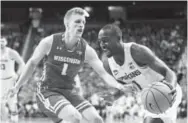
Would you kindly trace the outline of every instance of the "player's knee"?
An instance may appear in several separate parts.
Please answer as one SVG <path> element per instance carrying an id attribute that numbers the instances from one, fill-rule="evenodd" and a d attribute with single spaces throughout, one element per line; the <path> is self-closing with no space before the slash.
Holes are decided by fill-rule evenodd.
<path id="1" fill-rule="evenodd" d="M 77 109 L 72 106 L 72 105 L 68 105 L 66 106 L 59 112 L 58 117 L 65 120 L 66 121 L 70 121 L 75 123 L 79 123 L 82 118 L 82 115 L 76 110 Z"/>
<path id="2" fill-rule="evenodd" d="M 93 119 L 93 123 L 103 123 L 103 122 L 102 118 L 98 115 L 96 116 L 94 116 Z"/>
<path id="3" fill-rule="evenodd" d="M 90 122 L 93 123 L 103 123 L 103 120 L 102 119 L 94 107 L 90 107 L 86 109 L 82 112 L 82 113 L 85 119 Z"/>

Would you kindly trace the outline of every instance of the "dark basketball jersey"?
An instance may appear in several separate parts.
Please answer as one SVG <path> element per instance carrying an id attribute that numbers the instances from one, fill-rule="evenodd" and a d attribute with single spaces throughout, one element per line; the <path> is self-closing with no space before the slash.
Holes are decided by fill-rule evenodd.
<path id="1" fill-rule="evenodd" d="M 78 72 L 82 66 L 83 66 L 85 57 L 86 43 L 84 39 L 80 38 L 80 39 L 78 42 L 74 51 L 70 51 L 67 49 L 66 48 L 65 44 L 64 33 L 53 34 L 53 41 L 52 45 L 51 50 L 46 58 L 45 62 L 44 63 L 43 75 L 41 79 L 42 79 L 42 86 L 44 87 L 51 88 L 55 88 L 72 89 L 75 85 L 74 77 L 78 74 Z"/>

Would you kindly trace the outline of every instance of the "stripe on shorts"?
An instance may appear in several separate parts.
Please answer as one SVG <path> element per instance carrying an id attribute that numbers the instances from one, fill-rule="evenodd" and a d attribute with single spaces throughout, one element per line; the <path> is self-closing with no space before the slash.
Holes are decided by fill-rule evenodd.
<path id="1" fill-rule="evenodd" d="M 39 87 L 37 90 L 37 95 L 41 102 L 44 104 L 45 108 L 46 108 L 52 112 L 55 113 L 57 113 L 58 109 L 62 106 L 65 105 L 70 104 L 70 102 L 64 99 L 60 100 L 57 102 L 56 102 L 54 106 L 52 105 L 51 104 L 49 100 L 49 98 L 45 98 L 43 94 L 41 93 Z"/>
<path id="2" fill-rule="evenodd" d="M 80 111 L 81 110 L 85 109 L 86 107 L 90 107 L 92 105 L 87 101 L 85 101 L 81 103 L 77 106 L 76 105 L 76 109 Z"/>

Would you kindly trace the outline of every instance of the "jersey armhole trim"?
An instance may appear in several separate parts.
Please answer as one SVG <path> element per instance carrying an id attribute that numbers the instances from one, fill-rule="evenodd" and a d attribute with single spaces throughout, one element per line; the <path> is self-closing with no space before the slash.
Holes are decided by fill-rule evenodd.
<path id="1" fill-rule="evenodd" d="M 86 57 L 87 47 L 90 45 L 86 44 L 85 49 L 84 58 L 83 63 L 87 63 L 88 65 L 88 60 L 86 60 Z"/>
<path id="2" fill-rule="evenodd" d="M 141 66 L 137 63 L 136 62 L 132 56 L 131 49 L 132 45 L 137 43 L 132 42 L 130 43 L 129 52 L 130 56 L 134 63 L 141 69 L 147 69 L 148 67 L 148 65 L 145 65 Z"/>
<path id="3" fill-rule="evenodd" d="M 51 52 L 54 40 L 54 35 L 50 35 L 52 36 L 52 41 L 50 49 L 46 54 L 48 56 L 50 53 Z"/>
<path id="4" fill-rule="evenodd" d="M 8 57 L 10 60 L 15 61 L 15 58 L 11 55 L 11 52 L 14 52 L 13 49 L 9 48 L 9 47 L 7 47 L 7 55 L 8 55 Z M 12 51 L 11 50 L 12 50 Z"/>

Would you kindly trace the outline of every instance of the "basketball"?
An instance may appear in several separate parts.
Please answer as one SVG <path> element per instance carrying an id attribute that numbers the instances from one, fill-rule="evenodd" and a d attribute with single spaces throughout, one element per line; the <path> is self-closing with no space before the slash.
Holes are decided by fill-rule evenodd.
<path id="1" fill-rule="evenodd" d="M 141 94 L 141 99 L 144 105 L 144 108 L 148 111 L 152 113 L 157 114 L 164 113 L 170 106 L 171 108 L 172 102 L 172 97 L 169 93 L 171 92 L 171 89 L 165 84 L 161 82 L 156 82 L 150 86 L 149 87 L 144 89 Z"/>

